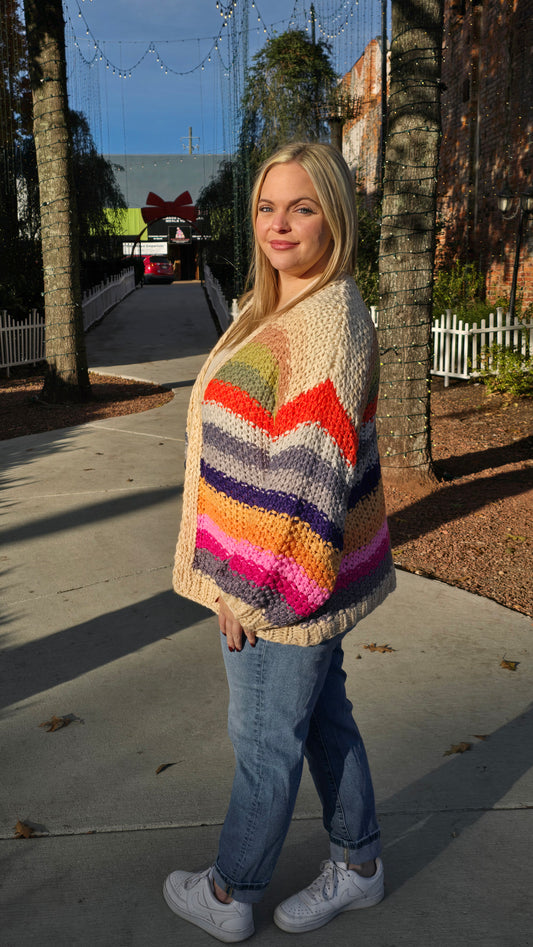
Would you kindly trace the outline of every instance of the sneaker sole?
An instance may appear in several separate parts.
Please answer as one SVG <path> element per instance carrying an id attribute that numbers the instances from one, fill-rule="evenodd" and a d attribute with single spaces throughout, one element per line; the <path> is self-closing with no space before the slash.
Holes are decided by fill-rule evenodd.
<path id="1" fill-rule="evenodd" d="M 302 933 L 317 929 L 324 926 L 336 917 L 345 912 L 355 910 L 367 908 L 374 906 L 381 902 L 385 896 L 383 891 L 380 894 L 362 901 L 357 900 L 343 907 L 336 911 L 320 917 L 315 917 L 303 922 L 295 922 L 291 917 L 284 914 L 280 907 L 276 908 L 274 915 L 274 923 L 282 930 L 289 933 Z"/>
<path id="2" fill-rule="evenodd" d="M 165 901 L 168 906 L 176 915 L 202 929 L 217 939 L 226 943 L 235 943 L 243 941 L 249 938 L 256 931 L 254 926 L 241 933 L 236 933 L 221 931 L 219 927 L 211 923 L 207 920 L 192 914 L 184 907 L 176 903 L 173 896 L 173 889 L 168 884 L 168 879 L 166 879 L 163 886 L 163 896 Z"/>

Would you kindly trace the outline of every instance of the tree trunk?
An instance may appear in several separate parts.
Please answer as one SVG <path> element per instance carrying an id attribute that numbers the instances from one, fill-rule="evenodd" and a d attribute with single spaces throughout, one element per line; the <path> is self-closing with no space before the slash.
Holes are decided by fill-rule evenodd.
<path id="1" fill-rule="evenodd" d="M 440 79 L 444 0 L 393 0 L 390 86 L 383 189 L 383 211 L 380 246 L 379 321 L 378 328 L 382 368 L 378 423 L 382 464 L 391 474 L 426 479 L 432 476 L 429 413 L 432 290 L 435 238 L 437 172 L 440 141 Z"/>
<path id="2" fill-rule="evenodd" d="M 44 292 L 47 373 L 42 395 L 51 401 L 86 399 L 89 395 L 90 389 L 82 319 L 78 230 L 71 162 L 71 144 L 67 117 L 68 113 L 63 12 L 61 0 L 24 0 L 29 59 L 29 69 L 33 100 L 33 126 L 39 178 Z"/>

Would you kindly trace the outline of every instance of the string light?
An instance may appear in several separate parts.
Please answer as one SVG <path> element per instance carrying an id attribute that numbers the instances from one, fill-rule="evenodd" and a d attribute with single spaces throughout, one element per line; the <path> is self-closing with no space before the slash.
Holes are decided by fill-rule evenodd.
<path id="1" fill-rule="evenodd" d="M 315 19 L 315 24 L 320 34 L 329 42 L 342 39 L 346 49 L 354 43 L 353 29 L 349 24 L 354 22 L 354 4 L 347 0 L 340 0 L 335 10 L 320 12 L 320 0 L 315 0 L 315 5 L 319 12 Z M 177 69 L 171 65 L 158 48 L 159 62 L 163 62 L 163 73 L 179 77 L 190 75 L 198 70 L 203 71 L 211 61 L 213 52 L 221 52 L 220 45 L 222 37 L 219 33 L 218 37 L 212 37 L 210 47 L 205 55 L 189 69 Z M 252 0 L 251 7 L 257 15 L 258 35 L 261 27 L 263 36 L 278 34 L 281 29 L 297 27 L 298 18 L 298 0 L 296 0 L 290 19 L 268 24 L 262 15 L 256 0 Z M 85 27 L 85 35 L 91 38 L 99 61 L 103 61 L 118 73 L 119 69 L 123 72 L 119 65 L 107 56 L 100 42 L 94 37 L 80 6 L 86 0 L 70 0 L 77 5 L 77 16 L 83 20 Z M 225 32 L 237 9 L 237 0 L 230 0 L 226 5 L 220 0 L 216 0 L 215 6 L 223 20 L 222 28 Z M 124 70 L 128 77 L 142 64 L 149 52 L 156 51 L 148 46 L 138 59 Z M 372 28 L 373 9 L 378 5 L 376 0 L 366 0 L 366 16 L 370 15 L 370 32 Z M 185 42 L 190 45 L 192 40 L 163 40 L 158 45 Z M 303 8 L 299 16 L 306 18 L 304 29 L 309 34 L 309 22 Z M 87 65 L 92 64 L 92 60 L 86 60 L 78 43 L 76 47 Z M 120 41 L 121 46 L 132 45 L 133 41 Z M 353 32 L 345 39 L 349 27 Z M 359 0 L 356 0 L 355 11 L 359 6 Z M 345 53 L 344 66 L 347 66 Z M 209 41 L 210 37 L 203 38 Z M 230 59 L 236 58 L 230 55 Z"/>

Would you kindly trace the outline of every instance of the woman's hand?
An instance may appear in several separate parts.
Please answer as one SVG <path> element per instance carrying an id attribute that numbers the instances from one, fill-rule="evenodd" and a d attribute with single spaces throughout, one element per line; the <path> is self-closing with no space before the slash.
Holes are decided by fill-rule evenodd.
<path id="1" fill-rule="evenodd" d="M 252 647 L 256 644 L 256 636 L 254 632 L 245 631 L 221 597 L 218 600 L 219 608 L 218 619 L 221 633 L 226 636 L 228 647 L 230 651 L 241 651 L 243 646 L 243 636 L 245 636 Z"/>

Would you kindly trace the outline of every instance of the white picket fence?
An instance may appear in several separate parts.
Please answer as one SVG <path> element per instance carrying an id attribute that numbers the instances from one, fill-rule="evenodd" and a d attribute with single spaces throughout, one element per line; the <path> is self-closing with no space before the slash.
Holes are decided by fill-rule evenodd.
<path id="1" fill-rule="evenodd" d="M 450 379 L 468 379 L 478 376 L 481 371 L 498 371 L 498 366 L 489 350 L 494 343 L 503 348 L 521 353 L 524 359 L 533 355 L 533 323 L 524 323 L 504 312 L 502 308 L 497 308 L 495 313 L 489 315 L 488 320 L 482 320 L 479 325 L 465 323 L 449 310 L 433 321 L 432 331 L 433 349 L 431 374 L 444 377 L 444 386 L 448 388 Z M 230 310 L 217 281 L 206 264 L 204 270 L 205 286 L 218 317 L 221 327 L 225 330 L 237 316 L 237 303 L 235 299 Z M 374 324 L 378 327 L 379 315 L 377 308 L 372 305 L 370 312 Z"/>
<path id="2" fill-rule="evenodd" d="M 26 322 L 17 322 L 4 310 L 0 312 L 0 368 L 6 368 L 8 377 L 10 368 L 14 366 L 39 362 L 45 358 L 45 325 L 43 315 L 33 308 Z M 135 289 L 135 274 L 132 268 L 94 287 L 82 296 L 83 323 L 85 332 L 127 295 Z"/>
<path id="3" fill-rule="evenodd" d="M 471 325 L 459 319 L 450 309 L 433 321 L 432 331 L 433 349 L 431 374 L 444 377 L 444 386 L 448 387 L 450 379 L 469 379 L 478 376 L 481 371 L 498 371 L 494 356 L 489 351 L 493 344 L 521 354 L 524 359 L 533 354 L 533 323 L 524 323 L 504 312 L 502 308 L 497 308 L 496 313 L 491 313 L 487 320 L 483 319 L 480 323 Z M 375 325 L 378 326 L 379 316 L 376 307 L 371 307 L 371 315 Z"/>
<path id="4" fill-rule="evenodd" d="M 481 371 L 497 371 L 497 364 L 490 350 L 493 345 L 521 354 L 524 360 L 533 354 L 533 323 L 524 323 L 504 312 L 502 308 L 497 308 L 496 314 L 492 313 L 478 325 L 471 325 L 460 320 L 449 310 L 438 319 L 434 320 L 433 329 L 433 364 L 432 373 L 444 377 L 444 387 L 448 386 L 450 378 L 467 379 L 478 376 Z"/>
<path id="5" fill-rule="evenodd" d="M 84 331 L 87 331 L 94 323 L 98 321 L 113 307 L 135 289 L 135 269 L 130 268 L 104 282 L 93 287 L 83 295 L 82 302 Z"/>

